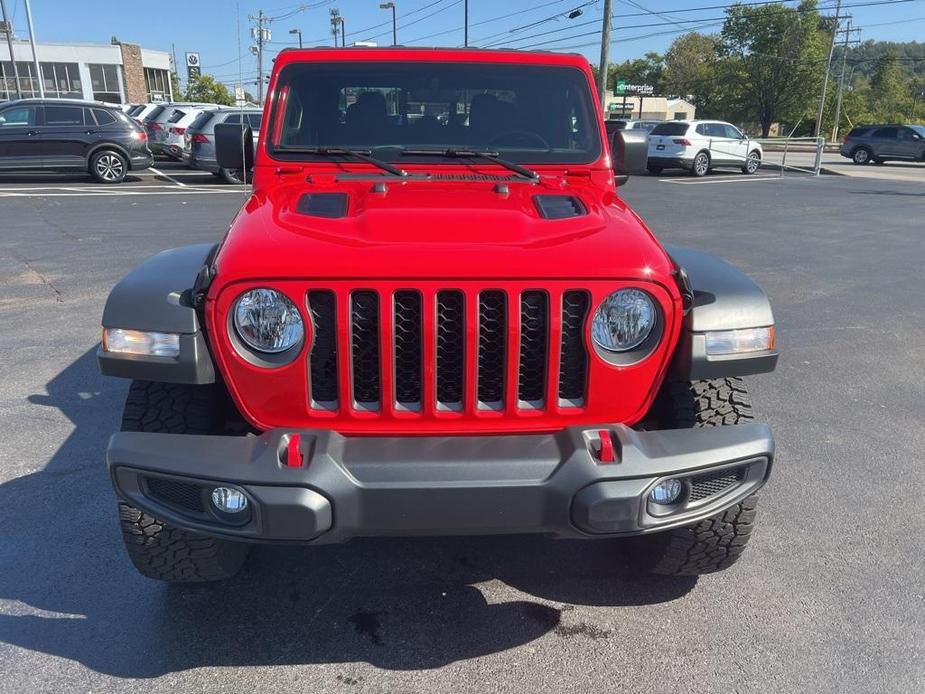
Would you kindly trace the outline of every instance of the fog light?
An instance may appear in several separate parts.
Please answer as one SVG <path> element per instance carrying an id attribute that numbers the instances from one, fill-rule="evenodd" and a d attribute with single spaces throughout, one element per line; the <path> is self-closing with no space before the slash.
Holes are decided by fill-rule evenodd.
<path id="1" fill-rule="evenodd" d="M 680 496 L 683 489 L 682 483 L 679 479 L 671 478 L 659 482 L 651 491 L 649 495 L 650 500 L 654 503 L 664 505 L 668 505 L 677 501 Z"/>
<path id="2" fill-rule="evenodd" d="M 218 487 L 213 489 L 211 496 L 212 503 L 219 511 L 230 514 L 235 514 L 246 510 L 249 504 L 247 498 L 243 493 L 236 489 L 224 487 Z"/>

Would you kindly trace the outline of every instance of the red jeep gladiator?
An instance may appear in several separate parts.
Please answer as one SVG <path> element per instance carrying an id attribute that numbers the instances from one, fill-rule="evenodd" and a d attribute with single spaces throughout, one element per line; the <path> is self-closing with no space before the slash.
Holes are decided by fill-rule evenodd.
<path id="1" fill-rule="evenodd" d="M 240 568 L 253 542 L 328 544 L 363 536 L 542 533 L 561 538 L 626 538 L 626 553 L 644 569 L 671 574 L 699 574 L 729 567 L 743 551 L 755 521 L 756 493 L 769 476 L 774 446 L 769 426 L 754 423 L 742 376 L 773 370 L 777 359 L 772 312 L 765 294 L 741 272 L 710 254 L 662 245 L 616 191 L 647 163 L 645 134 L 619 130 L 608 143 L 591 69 L 581 56 L 534 52 L 360 47 L 282 51 L 274 66 L 258 149 L 239 124 L 216 127 L 217 154 L 222 168 L 253 170 L 253 191 L 219 243 L 166 250 L 140 265 L 114 287 L 105 307 L 99 361 L 103 374 L 132 379 L 120 432 L 111 437 L 106 455 L 129 556 L 141 574 L 170 582 L 226 579 Z"/>

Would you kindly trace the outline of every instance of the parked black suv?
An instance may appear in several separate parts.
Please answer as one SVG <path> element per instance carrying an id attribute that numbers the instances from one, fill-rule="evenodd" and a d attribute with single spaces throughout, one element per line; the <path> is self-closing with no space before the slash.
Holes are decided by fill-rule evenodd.
<path id="1" fill-rule="evenodd" d="M 925 161 L 925 125 L 866 125 L 856 127 L 846 136 L 840 151 L 841 155 L 851 159 L 857 164 L 879 163 L 890 160 Z"/>
<path id="2" fill-rule="evenodd" d="M 89 172 L 100 183 L 120 183 L 129 171 L 149 168 L 153 163 L 153 157 L 147 146 L 147 136 L 143 129 L 129 118 L 119 109 L 96 102 L 56 99 L 25 99 L 0 104 L 0 172 L 36 170 L 80 170 Z"/>

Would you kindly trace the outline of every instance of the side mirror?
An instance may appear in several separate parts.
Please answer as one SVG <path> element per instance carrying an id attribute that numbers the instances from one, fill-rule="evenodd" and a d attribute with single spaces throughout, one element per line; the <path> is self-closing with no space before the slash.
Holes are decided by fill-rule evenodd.
<path id="1" fill-rule="evenodd" d="M 629 175 L 642 173 L 646 170 L 648 158 L 648 133 L 642 130 L 619 130 L 613 134 L 611 144 L 611 153 L 617 187 L 627 182 Z"/>
<path id="2" fill-rule="evenodd" d="M 222 123 L 215 126 L 215 139 L 216 159 L 219 167 L 224 169 L 247 170 L 253 168 L 254 158 L 254 146 L 251 128 L 240 124 L 228 123 Z"/>

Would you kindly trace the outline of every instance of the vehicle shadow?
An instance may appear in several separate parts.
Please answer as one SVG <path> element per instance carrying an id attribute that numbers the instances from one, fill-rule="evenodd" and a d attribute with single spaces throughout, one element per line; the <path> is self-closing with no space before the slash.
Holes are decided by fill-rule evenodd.
<path id="1" fill-rule="evenodd" d="M 17 173 L 6 173 L 0 174 L 0 185 L 9 184 L 31 184 L 37 186 L 44 184 L 51 185 L 65 185 L 71 183 L 88 183 L 103 187 L 111 187 L 112 184 L 99 183 L 88 173 L 83 172 L 61 173 L 37 172 L 21 172 Z M 138 182 L 142 180 L 139 176 L 128 173 L 122 183 Z"/>
<path id="2" fill-rule="evenodd" d="M 29 397 L 38 422 L 43 407 L 57 408 L 73 422 L 74 429 L 43 470 L 0 484 L 3 542 L 0 546 L 0 642 L 69 659 L 97 671 L 119 677 L 144 678 L 204 666 L 328 663 L 366 661 L 383 668 L 404 670 L 431 668 L 516 647 L 547 635 L 564 639 L 600 635 L 594 626 L 562 618 L 577 605 L 628 606 L 672 601 L 690 592 L 697 580 L 633 576 L 614 541 L 564 542 L 536 537 L 369 539 L 338 546 L 300 547 L 257 547 L 240 575 L 222 584 L 190 587 L 168 586 L 144 579 L 129 565 L 119 538 L 113 494 L 102 460 L 108 434 L 117 428 L 126 383 L 98 376 L 93 348 L 47 383 L 47 393 Z M 490 603 L 478 585 L 490 581 Z"/>

